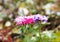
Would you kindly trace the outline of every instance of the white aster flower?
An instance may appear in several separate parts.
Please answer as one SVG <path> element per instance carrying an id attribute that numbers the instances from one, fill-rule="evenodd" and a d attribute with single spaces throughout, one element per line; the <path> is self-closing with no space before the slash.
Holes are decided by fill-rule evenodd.
<path id="1" fill-rule="evenodd" d="M 47 37 L 52 38 L 53 31 L 44 31 L 41 33 L 47 36 Z"/>
<path id="2" fill-rule="evenodd" d="M 24 16 L 28 15 L 29 12 L 27 8 L 22 8 L 20 7 L 18 11 L 18 15 L 22 16 L 26 15 Z"/>
<path id="3" fill-rule="evenodd" d="M 39 33 L 36 33 L 36 36 L 39 37 Z"/>
<path id="4" fill-rule="evenodd" d="M 36 37 L 32 37 L 31 40 L 36 40 Z"/>
<path id="5" fill-rule="evenodd" d="M 6 27 L 11 26 L 11 22 L 9 21 L 8 20 L 5 24 Z"/>
<path id="6" fill-rule="evenodd" d="M 60 16 L 60 12 L 57 12 L 57 16 Z"/>
<path id="7" fill-rule="evenodd" d="M 42 7 L 44 8 L 47 15 L 50 15 L 51 13 L 50 9 L 52 5 L 53 6 L 55 5 L 51 3 L 49 3 L 44 6 Z"/>
<path id="8" fill-rule="evenodd" d="M 34 4 L 33 0 L 26 0 L 27 4 L 28 3 Z"/>

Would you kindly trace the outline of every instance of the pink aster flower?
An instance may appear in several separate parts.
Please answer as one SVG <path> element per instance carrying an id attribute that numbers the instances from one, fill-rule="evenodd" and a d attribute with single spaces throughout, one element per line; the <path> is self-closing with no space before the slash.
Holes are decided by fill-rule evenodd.
<path id="1" fill-rule="evenodd" d="M 24 18 L 25 20 L 25 24 L 30 24 L 34 21 L 33 20 L 30 16 L 28 16 Z"/>
<path id="2" fill-rule="evenodd" d="M 33 21 L 33 19 L 28 16 L 29 17 L 17 17 L 14 22 L 16 23 L 16 25 L 28 24 L 31 24 Z"/>
<path id="3" fill-rule="evenodd" d="M 15 25 L 19 25 L 23 24 L 23 17 L 17 17 L 14 22 L 17 24 Z"/>

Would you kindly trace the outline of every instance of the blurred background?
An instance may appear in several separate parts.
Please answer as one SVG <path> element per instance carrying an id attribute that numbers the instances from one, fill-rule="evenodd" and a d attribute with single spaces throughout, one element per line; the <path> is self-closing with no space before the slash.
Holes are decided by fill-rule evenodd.
<path id="1" fill-rule="evenodd" d="M 29 35 L 25 35 L 24 34 L 22 35 L 20 29 L 17 28 L 17 26 L 15 25 L 14 20 L 17 16 L 30 16 L 31 15 L 41 14 L 41 15 L 44 15 L 48 17 L 48 20 L 46 24 L 44 24 L 44 26 L 41 29 L 41 31 L 48 34 L 50 34 L 50 36 L 49 37 L 43 39 L 43 36 L 41 40 L 44 40 L 44 41 L 41 41 L 41 42 L 60 42 L 60 0 L 0 0 L 0 39 L 4 38 L 3 41 L 1 39 L 0 42 L 40 42 L 39 40 L 36 41 L 32 41 L 30 40 L 30 34 Z M 51 35 L 50 33 L 53 33 L 53 37 L 56 36 L 56 38 L 53 39 L 52 38 L 49 38 Z M 24 39 L 25 41 L 21 40 L 21 38 L 24 38 L 26 36 L 26 38 Z M 39 26 L 39 24 L 36 23 L 35 26 Z M 32 38 L 33 39 L 35 40 L 35 38 L 34 37 Z M 49 41 L 47 41 L 48 39 L 49 38 Z M 28 41 L 26 41 L 27 39 Z M 51 40 L 52 39 L 52 41 Z M 9 40 L 11 40 L 9 41 Z M 34 33 L 34 32 L 33 32 Z M 38 35 L 38 34 L 37 34 Z M 35 35 L 34 35 L 35 36 Z M 6 36 L 7 36 L 7 37 Z M 5 37 L 5 38 L 4 38 Z M 7 38 L 8 38 L 8 39 Z M 37 38 L 38 39 L 38 38 Z M 7 40 L 6 40 L 7 39 Z"/>

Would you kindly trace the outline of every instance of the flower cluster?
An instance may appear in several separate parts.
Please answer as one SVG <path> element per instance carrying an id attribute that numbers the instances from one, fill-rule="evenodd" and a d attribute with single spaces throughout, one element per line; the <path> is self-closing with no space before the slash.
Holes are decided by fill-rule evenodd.
<path id="1" fill-rule="evenodd" d="M 15 19 L 14 23 L 15 21 L 16 25 L 20 25 L 27 24 L 31 24 L 39 21 L 46 22 L 47 22 L 48 18 L 45 16 L 43 16 L 39 14 L 35 15 L 27 16 L 19 16 Z"/>

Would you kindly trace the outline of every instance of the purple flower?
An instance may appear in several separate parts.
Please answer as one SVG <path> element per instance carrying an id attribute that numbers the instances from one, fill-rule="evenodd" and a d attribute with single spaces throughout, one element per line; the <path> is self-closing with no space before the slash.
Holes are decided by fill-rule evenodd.
<path id="1" fill-rule="evenodd" d="M 48 21 L 48 17 L 44 16 L 43 15 L 42 22 L 47 22 Z"/>
<path id="2" fill-rule="evenodd" d="M 36 21 L 42 21 L 42 22 L 46 21 L 47 23 L 48 18 L 45 16 L 43 16 L 39 14 L 36 15 L 35 14 L 33 19 L 36 23 Z"/>

